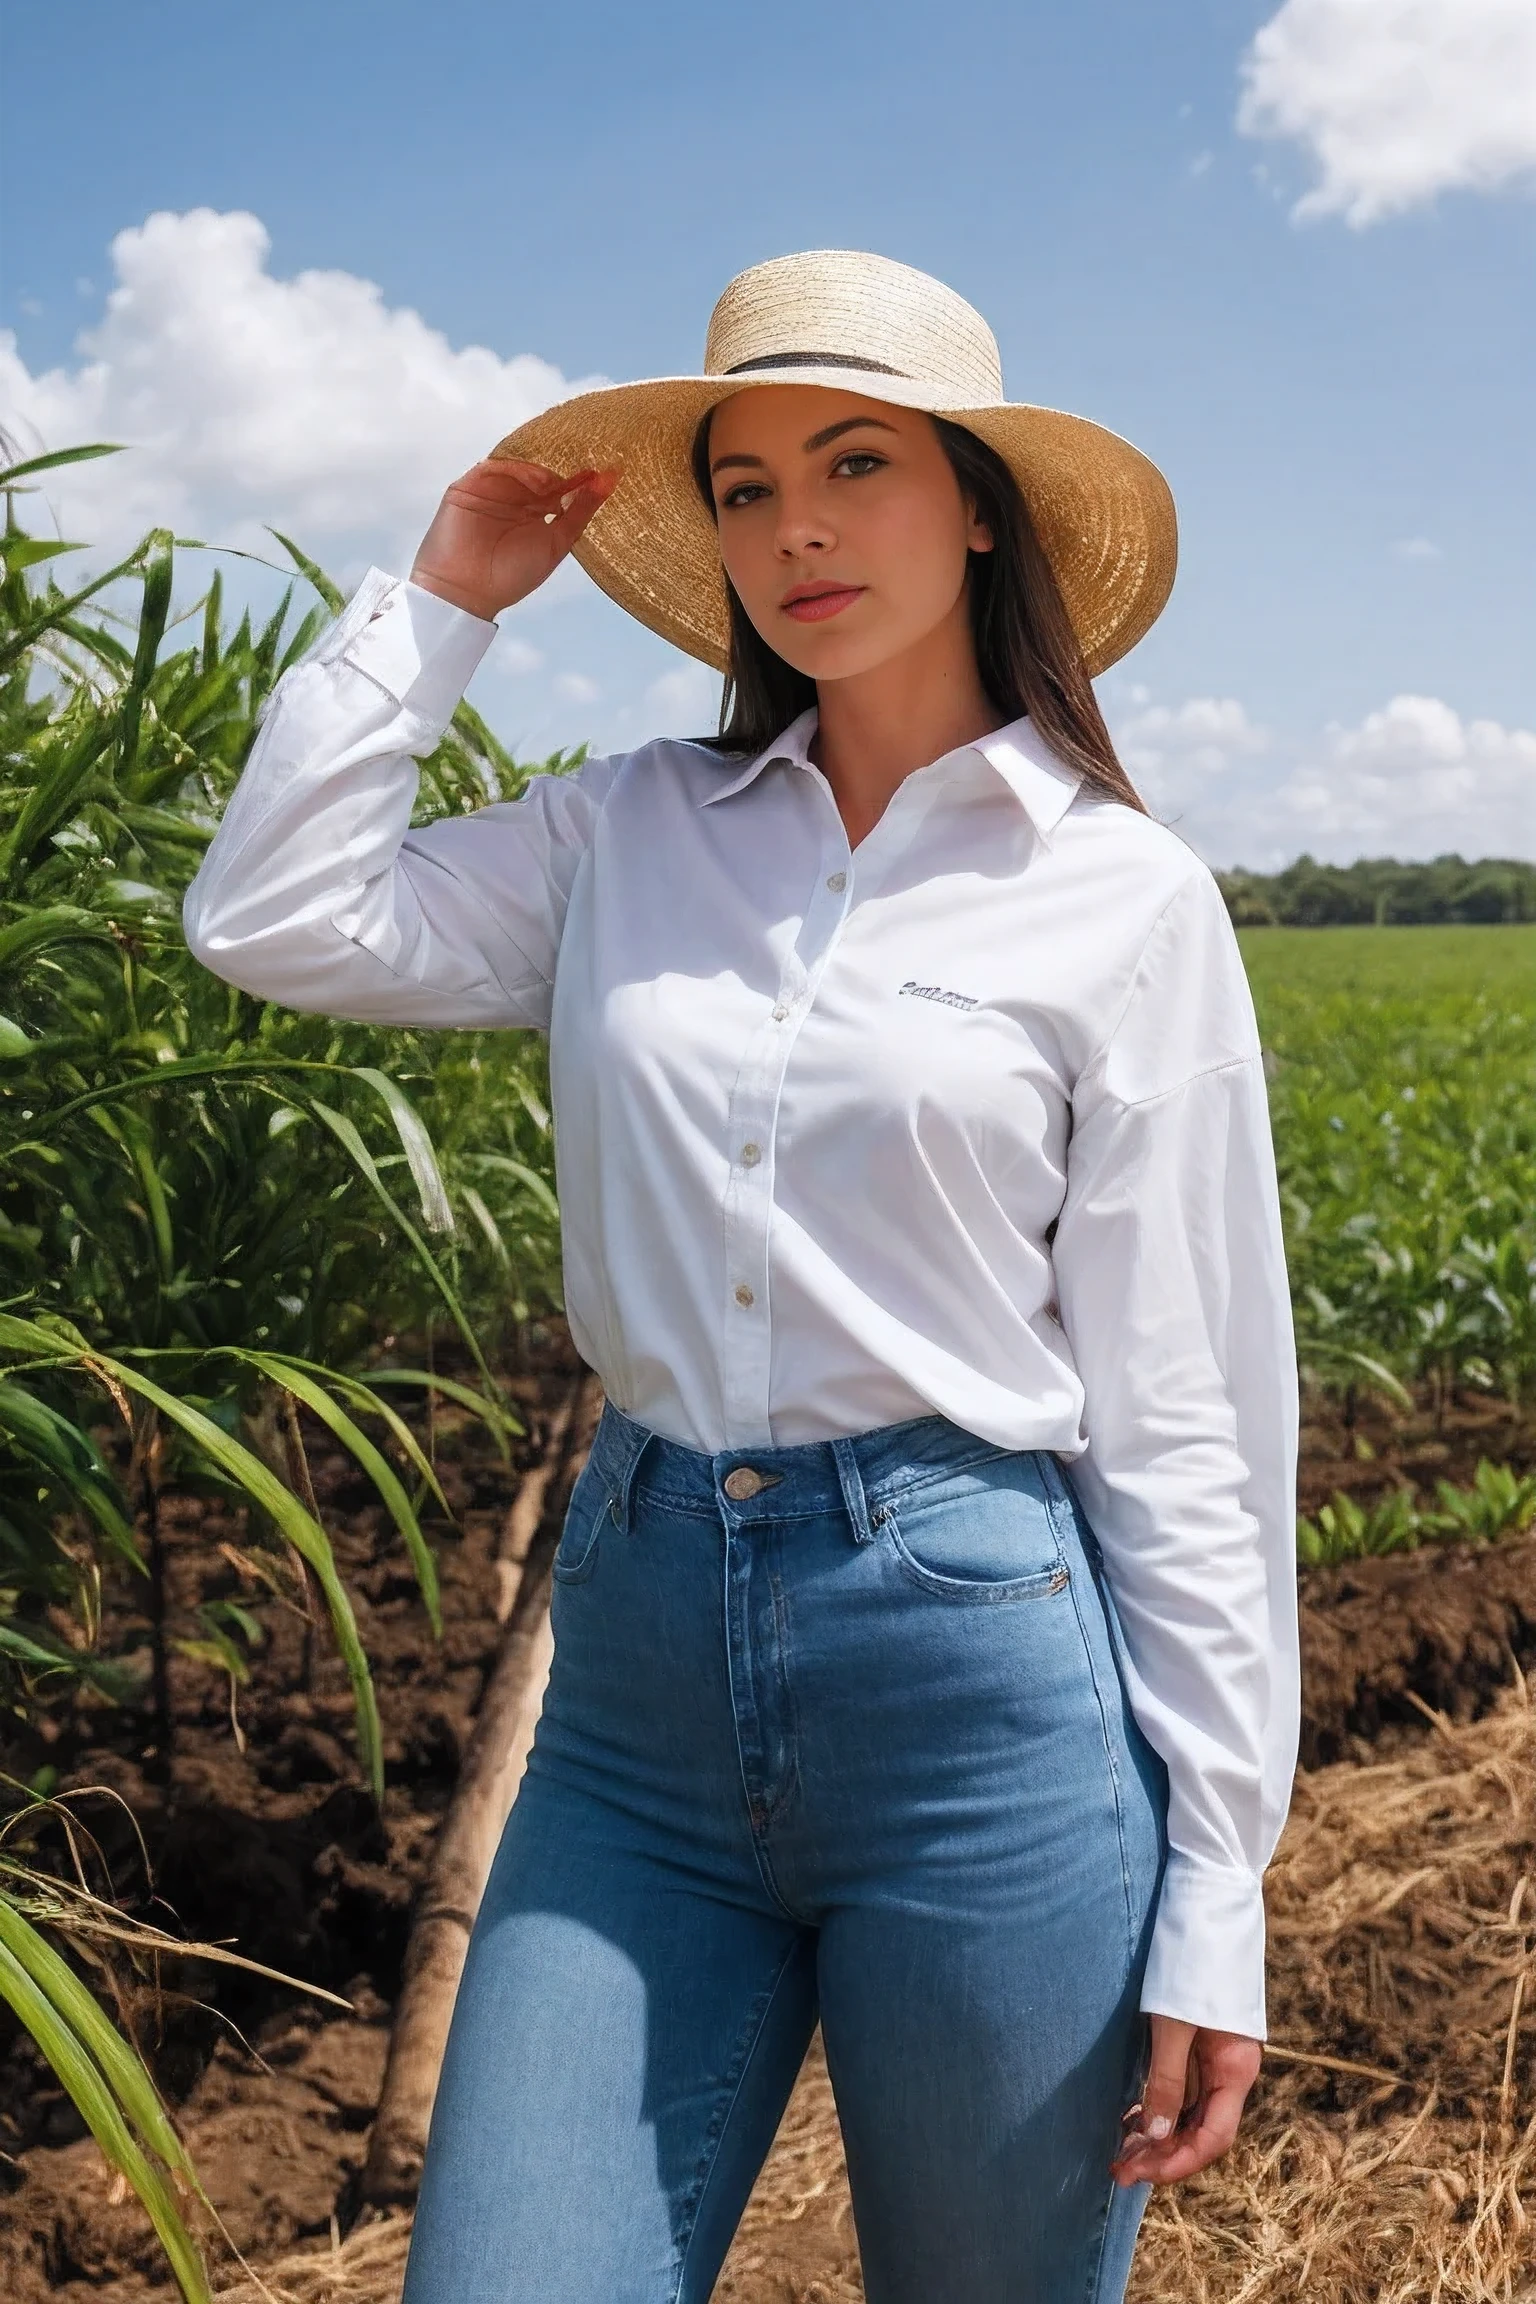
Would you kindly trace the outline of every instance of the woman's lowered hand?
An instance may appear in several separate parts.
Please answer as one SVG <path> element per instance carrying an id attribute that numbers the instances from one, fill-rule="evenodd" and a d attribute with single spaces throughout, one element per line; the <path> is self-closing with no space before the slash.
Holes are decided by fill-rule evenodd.
<path id="1" fill-rule="evenodd" d="M 1144 2181 L 1167 2183 L 1182 2180 L 1224 2155 L 1235 2138 L 1243 2107 L 1262 2062 L 1262 2042 L 1249 2036 L 1190 2024 L 1162 2014 L 1151 2014 L 1152 2054 L 1141 2100 L 1125 2117 L 1132 2122 L 1110 2171 L 1121 2185 Z"/>
<path id="2" fill-rule="evenodd" d="M 564 476 L 535 463 L 489 457 L 449 486 L 416 555 L 410 580 L 486 621 L 535 590 L 573 546 L 585 526 L 621 479 L 620 468 L 586 469 Z"/>

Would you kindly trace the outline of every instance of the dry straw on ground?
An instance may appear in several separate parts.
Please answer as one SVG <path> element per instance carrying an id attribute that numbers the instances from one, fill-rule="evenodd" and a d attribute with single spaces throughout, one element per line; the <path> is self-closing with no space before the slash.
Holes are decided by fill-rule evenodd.
<path id="1" fill-rule="evenodd" d="M 1132 2283 L 1133 2304 L 1486 2304 L 1536 2304 L 1536 1711 L 1519 1674 L 1492 1714 L 1462 1727 L 1433 1716 L 1423 1740 L 1371 1763 L 1345 1763 L 1302 1775 L 1270 1882 L 1272 2048 L 1237 2147 L 1199 2180 L 1152 2196 Z M 809 2061 L 717 2288 L 717 2304 L 854 2304 L 863 2295 L 834 2110 L 819 2050 Z M 396 2304 L 408 2227 L 397 2220 L 362 2228 L 327 2251 L 292 2256 L 262 2268 L 271 2292 L 286 2304 Z M 257 2289 L 245 2282 L 226 2290 L 221 2304 L 255 2304 Z"/>

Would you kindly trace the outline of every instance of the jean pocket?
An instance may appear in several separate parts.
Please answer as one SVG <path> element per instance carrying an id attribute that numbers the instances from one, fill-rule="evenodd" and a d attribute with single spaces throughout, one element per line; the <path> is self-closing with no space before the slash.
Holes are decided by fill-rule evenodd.
<path id="1" fill-rule="evenodd" d="M 881 1504 L 872 1517 L 905 1575 L 925 1590 L 961 1602 L 1002 1602 L 1046 1596 L 1064 1589 L 1070 1574 L 1051 1504 L 1031 1453 L 1014 1451 L 931 1478 Z"/>
<path id="2" fill-rule="evenodd" d="M 552 1565 L 553 1578 L 564 1585 L 584 1581 L 595 1569 L 601 1532 L 611 1510 L 612 1496 L 589 1456 L 573 1488 Z"/>

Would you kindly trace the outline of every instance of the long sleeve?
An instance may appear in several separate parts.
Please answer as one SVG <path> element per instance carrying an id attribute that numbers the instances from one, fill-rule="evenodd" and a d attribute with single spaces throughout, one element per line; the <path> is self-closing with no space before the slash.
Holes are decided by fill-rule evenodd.
<path id="1" fill-rule="evenodd" d="M 1132 1713 L 1169 1770 L 1169 1847 L 1141 2007 L 1262 2039 L 1265 2035 L 1263 1875 L 1288 1810 L 1299 1736 L 1299 1661 L 1295 1559 L 1297 1379 L 1277 1184 L 1258 1034 L 1237 943 L 1215 883 L 1202 871 L 1175 894 L 1149 935 L 1114 1029 L 1075 1083 L 1067 1191 L 1053 1248 L 1062 1318 L 1085 1387 L 1087 1448 L 1069 1471 L 1101 1546 Z"/>
<path id="2" fill-rule="evenodd" d="M 570 887 L 615 768 L 611 760 L 590 760 L 572 776 L 536 775 L 517 799 L 410 830 L 421 758 L 437 744 L 496 627 L 375 568 L 337 619 L 280 682 L 267 706 L 253 750 L 184 901 L 183 922 L 190 950 L 215 974 L 264 999 L 365 1022 L 548 1028 L 552 980 Z"/>

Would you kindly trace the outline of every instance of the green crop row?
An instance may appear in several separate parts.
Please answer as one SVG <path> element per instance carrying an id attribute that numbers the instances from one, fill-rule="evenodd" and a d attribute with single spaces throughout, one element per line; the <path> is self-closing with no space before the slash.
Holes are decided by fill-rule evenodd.
<path id="1" fill-rule="evenodd" d="M 1437 1484 L 1434 1504 L 1423 1507 L 1411 1487 L 1398 1487 L 1373 1504 L 1364 1505 L 1340 1491 L 1313 1516 L 1298 1519 L 1297 1555 L 1303 1566 L 1326 1565 L 1413 1549 L 1430 1542 L 1488 1545 L 1526 1534 L 1536 1522 L 1536 1474 L 1519 1477 L 1509 1466 L 1480 1460 L 1471 1487 L 1458 1488 L 1444 1479 Z"/>
<path id="2" fill-rule="evenodd" d="M 1427 1384 L 1441 1401 L 1462 1386 L 1524 1399 L 1536 1382 L 1536 928 L 1515 927 L 1245 932 L 1242 938 L 1264 1039 L 1300 1359 L 1310 1379 L 1330 1390 L 1371 1385 L 1405 1401 L 1409 1388 Z"/>

